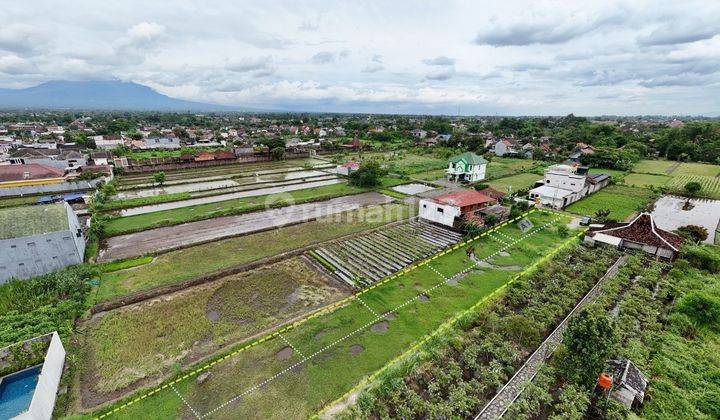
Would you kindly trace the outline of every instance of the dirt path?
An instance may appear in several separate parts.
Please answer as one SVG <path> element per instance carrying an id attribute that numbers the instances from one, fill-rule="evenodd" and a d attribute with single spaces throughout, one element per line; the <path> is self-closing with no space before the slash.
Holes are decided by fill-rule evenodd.
<path id="1" fill-rule="evenodd" d="M 100 262 L 139 256 L 150 253 L 174 249 L 211 241 L 222 238 L 250 233 L 314 219 L 324 216 L 352 210 L 365 206 L 389 203 L 393 198 L 374 192 L 370 192 L 327 200 L 255 212 L 188 223 L 180 225 L 160 228 L 109 238 L 105 249 L 101 250 L 98 258 Z"/>
<path id="2" fill-rule="evenodd" d="M 681 162 L 677 162 L 674 164 L 665 171 L 667 175 L 674 173 L 678 168 L 681 164 Z"/>

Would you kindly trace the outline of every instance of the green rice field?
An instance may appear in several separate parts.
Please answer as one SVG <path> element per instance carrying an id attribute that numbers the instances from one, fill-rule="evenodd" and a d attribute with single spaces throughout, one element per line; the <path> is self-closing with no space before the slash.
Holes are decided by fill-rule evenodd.
<path id="1" fill-rule="evenodd" d="M 580 215 L 587 215 L 592 216 L 597 211 L 601 209 L 609 209 L 610 213 L 609 217 L 621 221 L 626 219 L 641 208 L 647 205 L 655 196 L 649 189 L 617 185 L 611 185 L 569 206 L 564 210 Z"/>

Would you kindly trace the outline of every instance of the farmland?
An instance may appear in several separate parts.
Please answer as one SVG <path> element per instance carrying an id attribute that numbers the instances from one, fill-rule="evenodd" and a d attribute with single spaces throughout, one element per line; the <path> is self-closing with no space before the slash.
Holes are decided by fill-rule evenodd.
<path id="1" fill-rule="evenodd" d="M 666 185 L 671 191 L 677 191 L 682 192 L 686 184 L 690 182 L 697 182 L 703 187 L 698 194 L 698 196 L 706 197 L 714 199 L 720 199 L 720 178 L 697 175 L 678 175 L 672 177 Z"/>
<path id="2" fill-rule="evenodd" d="M 169 252 L 156 256 L 151 263 L 125 270 L 104 273 L 95 299 L 99 301 L 152 287 L 183 281 L 218 270 L 246 263 L 319 242 L 373 228 L 386 223 L 409 217 L 410 207 L 400 204 L 390 204 L 382 206 L 374 206 L 316 220 L 263 232 L 236 237 Z"/>
<path id="3" fill-rule="evenodd" d="M 364 189 L 351 186 L 345 183 L 336 184 L 262 196 L 256 196 L 198 205 L 148 213 L 132 216 L 111 218 L 106 224 L 106 235 L 111 236 L 149 229 L 157 227 L 174 225 L 199 220 L 242 213 L 262 209 L 269 203 L 278 206 L 310 201 L 314 201 L 363 192 Z"/>
<path id="4" fill-rule="evenodd" d="M 635 164 L 633 168 L 633 172 L 639 173 L 658 174 L 670 174 L 673 170 L 679 166 L 679 163 L 674 161 L 656 160 L 642 160 Z"/>
<path id="5" fill-rule="evenodd" d="M 179 382 L 175 388 L 166 388 L 117 412 L 119 418 L 134 418 L 139 415 L 163 418 L 186 415 L 187 408 L 177 403 L 176 389 L 198 413 L 217 413 L 223 417 L 244 418 L 260 415 L 267 418 L 305 418 L 350 388 L 365 376 L 380 368 L 414 342 L 435 329 L 454 314 L 470 307 L 509 281 L 517 270 L 527 266 L 560 244 L 573 239 L 560 237 L 553 226 L 544 226 L 560 217 L 557 223 L 567 223 L 567 219 L 553 214 L 535 213 L 529 217 L 537 226 L 533 233 L 523 234 L 515 225 L 509 225 L 474 242 L 475 258 L 486 260 L 481 265 L 468 258 L 464 248 L 457 249 L 364 293 L 329 313 L 311 319 L 263 343 L 247 348 L 239 354 L 225 358 L 204 370 L 202 382 L 190 379 Z M 383 320 L 375 314 L 393 311 Z M 261 381 L 266 385 L 251 393 Z M 462 275 L 446 280 L 460 271 Z M 270 377 L 277 380 L 262 381 Z"/>
<path id="6" fill-rule="evenodd" d="M 89 392 L 100 395 L 114 392 L 145 378 L 168 372 L 175 363 L 183 363 L 214 351 L 232 342 L 243 339 L 278 324 L 339 299 L 347 293 L 318 275 L 301 258 L 294 258 L 229 277 L 156 300 L 104 314 L 89 321 L 85 328 L 88 339 L 86 346 L 88 356 L 81 372 Z"/>
<path id="7" fill-rule="evenodd" d="M 572 204 L 565 209 L 568 211 L 580 215 L 594 215 L 596 211 L 603 209 L 610 210 L 609 218 L 623 221 L 640 209 L 648 204 L 654 198 L 654 194 L 647 189 L 617 185 L 611 185 L 579 201 Z"/>
<path id="8" fill-rule="evenodd" d="M 495 179 L 525 172 L 536 171 L 542 172 L 542 168 L 545 164 L 545 162 L 526 159 L 509 158 L 501 157 L 493 157 L 487 167 L 486 179 Z"/>
<path id="9" fill-rule="evenodd" d="M 624 184 L 631 186 L 640 187 L 644 188 L 648 186 L 657 187 L 662 187 L 670 181 L 671 177 L 666 175 L 652 174 L 635 173 L 631 173 L 624 178 Z"/>

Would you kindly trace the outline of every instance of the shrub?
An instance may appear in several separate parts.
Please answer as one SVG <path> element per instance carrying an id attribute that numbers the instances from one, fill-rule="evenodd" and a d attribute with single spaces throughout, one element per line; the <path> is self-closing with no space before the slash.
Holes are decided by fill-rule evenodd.
<path id="1" fill-rule="evenodd" d="M 682 257 L 684 258 L 694 267 L 716 273 L 720 272 L 720 254 L 716 247 L 708 245 L 694 245 L 692 246 L 686 246 L 682 248 Z"/>
<path id="2" fill-rule="evenodd" d="M 705 240 L 708 236 L 708 232 L 706 228 L 701 226 L 693 225 L 687 225 L 677 228 L 675 231 L 675 233 L 695 243 L 699 243 Z"/>
<path id="3" fill-rule="evenodd" d="M 383 177 L 386 173 L 386 172 L 376 160 L 372 159 L 363 162 L 358 170 L 349 174 L 349 181 L 351 185 L 362 187 L 372 187 L 380 185 Z"/>
<path id="4" fill-rule="evenodd" d="M 677 310 L 686 315 L 698 324 L 713 325 L 720 323 L 720 293 L 714 293 L 706 291 L 692 292 L 683 297 L 677 305 Z"/>

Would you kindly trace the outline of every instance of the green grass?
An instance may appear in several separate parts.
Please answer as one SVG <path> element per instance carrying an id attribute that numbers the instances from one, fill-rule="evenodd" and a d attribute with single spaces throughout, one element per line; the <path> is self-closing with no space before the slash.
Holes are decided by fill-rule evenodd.
<path id="1" fill-rule="evenodd" d="M 390 204 L 381 206 L 372 206 L 313 221 L 258 233 L 220 240 L 158 255 L 152 263 L 131 269 L 106 273 L 101 276 L 101 284 L 96 294 L 96 301 L 101 301 L 145 289 L 190 279 L 229 267 L 250 262 L 315 243 L 377 227 L 383 224 L 410 217 L 410 207 L 403 204 Z"/>
<path id="2" fill-rule="evenodd" d="M 635 164 L 633 168 L 633 172 L 639 173 L 660 174 L 666 174 L 669 169 L 675 166 L 678 163 L 674 161 L 658 160 L 642 160 Z"/>
<path id="3" fill-rule="evenodd" d="M 648 187 L 646 186 L 659 187 L 664 186 L 672 178 L 665 175 L 630 173 L 624 178 L 624 182 L 626 185 L 638 187 Z"/>
<path id="4" fill-rule="evenodd" d="M 116 271 L 123 270 L 136 267 L 147 264 L 153 261 L 153 256 L 145 256 L 127 260 L 116 261 L 100 264 L 99 263 L 98 268 L 104 273 L 108 273 Z"/>
<path id="5" fill-rule="evenodd" d="M 171 369 L 173 364 L 184 360 L 188 348 L 201 355 L 214 351 L 227 344 L 250 336 L 278 323 L 346 296 L 347 291 L 325 282 L 298 257 L 228 277 L 222 280 L 201 286 L 163 300 L 147 303 L 140 309 L 115 311 L 89 321 L 83 333 L 86 338 L 88 356 L 83 362 L 82 369 L 96 377 L 93 389 L 99 392 L 111 392 L 127 386 L 144 377 Z"/>
<path id="6" fill-rule="evenodd" d="M 540 161 L 513 158 L 493 157 L 487 167 L 486 179 L 493 179 L 505 177 L 512 175 L 536 170 L 546 165 L 544 162 Z"/>
<path id="7" fill-rule="evenodd" d="M 491 187 L 498 191 L 505 193 L 509 192 L 514 193 L 519 190 L 532 188 L 535 182 L 542 178 L 542 175 L 538 175 L 533 173 L 523 173 L 521 174 L 513 175 L 508 177 L 492 180 L 487 182 Z"/>
<path id="8" fill-rule="evenodd" d="M 422 291 L 442 283 L 442 278 L 427 266 L 423 266 L 364 294 L 361 301 L 355 300 L 329 313 L 312 319 L 281 335 L 306 356 L 321 352 L 294 370 L 217 412 L 219 416 L 227 418 L 306 418 L 354 386 L 364 377 L 379 369 L 427 334 L 432 332 L 455 314 L 470 307 L 509 281 L 516 272 L 502 269 L 485 269 L 471 270 L 455 285 L 445 285 L 428 292 L 429 302 L 413 299 Z M 240 393 L 302 360 L 297 352 L 288 360 L 278 360 L 277 352 L 288 345 L 277 337 L 218 363 L 209 369 L 210 377 L 202 384 L 197 384 L 193 377 L 187 380 L 187 390 L 178 390 L 188 402 L 202 414 L 214 409 Z M 497 262 L 504 264 L 527 266 L 567 239 L 559 237 L 551 227 L 529 237 L 509 250 L 511 256 Z M 166 418 L 186 415 L 185 409 L 174 404 L 165 405 L 152 400 L 166 401 L 178 397 L 167 389 L 131 405 L 116 414 L 121 418 L 135 418 L 139 417 Z M 463 247 L 431 261 L 431 266 L 447 277 L 471 266 Z M 388 332 L 383 333 L 361 328 L 374 320 L 375 313 L 381 313 L 397 308 L 397 318 L 389 321 Z M 474 244 L 477 255 L 481 258 L 491 255 L 504 245 L 485 236 Z M 538 226 L 557 216 L 534 213 L 529 217 Z M 523 235 L 513 224 L 500 230 L 514 239 Z M 362 346 L 362 352 L 356 356 L 350 353 L 351 346 Z M 133 352 L 143 351 L 157 358 L 157 349 L 140 349 Z M 111 337 L 103 336 L 104 342 L 114 342 Z M 172 325 L 165 325 L 166 330 L 172 330 Z"/>
<path id="9" fill-rule="evenodd" d="M 410 176 L 416 179 L 428 181 L 434 181 L 440 179 L 444 179 L 446 175 L 446 169 L 435 169 L 437 170 L 432 170 L 414 174 Z"/>
<path id="10" fill-rule="evenodd" d="M 391 189 L 384 189 L 386 188 L 378 190 L 378 192 L 379 192 L 394 198 L 401 199 L 408 197 L 408 195 Z"/>
<path id="11" fill-rule="evenodd" d="M 703 187 L 697 195 L 715 199 L 720 199 L 720 178 L 714 177 L 695 175 L 678 175 L 672 177 L 666 185 L 671 191 L 683 192 L 685 185 L 689 182 L 698 182 Z"/>
<path id="12" fill-rule="evenodd" d="M 8 198 L 0 199 L 0 208 L 4 208 L 11 207 L 21 206 L 35 203 L 39 197 L 35 196 L 27 197 Z"/>
<path id="13" fill-rule="evenodd" d="M 326 199 L 364 192 L 368 190 L 348 185 L 344 183 L 335 184 L 281 193 L 242 198 L 179 208 L 125 217 L 118 217 L 107 220 L 105 236 L 112 236 L 164 226 L 174 225 L 188 222 L 238 214 L 246 212 L 265 209 L 267 203 L 271 203 L 275 206 L 282 206 Z"/>
<path id="14" fill-rule="evenodd" d="M 590 168 L 589 171 L 590 174 L 601 173 L 607 174 L 611 176 L 615 181 L 622 179 L 626 174 L 626 172 L 619 170 L 614 169 L 598 168 Z"/>
<path id="15" fill-rule="evenodd" d="M 653 193 L 648 189 L 616 185 L 611 185 L 567 207 L 566 210 L 579 215 L 594 215 L 597 210 L 604 209 L 609 209 L 610 213 L 609 217 L 618 220 L 624 220 L 640 208 L 648 204 L 653 198 Z"/>
<path id="16" fill-rule="evenodd" d="M 682 163 L 678 169 L 672 175 L 690 175 L 703 176 L 714 177 L 720 174 L 720 165 L 716 165 L 697 163 Z"/>
<path id="17" fill-rule="evenodd" d="M 128 208 L 162 203 L 176 201 L 186 200 L 192 198 L 192 195 L 188 192 L 162 194 L 144 197 L 139 197 L 127 199 L 119 199 L 105 202 L 98 208 L 102 211 L 110 211 Z"/>

